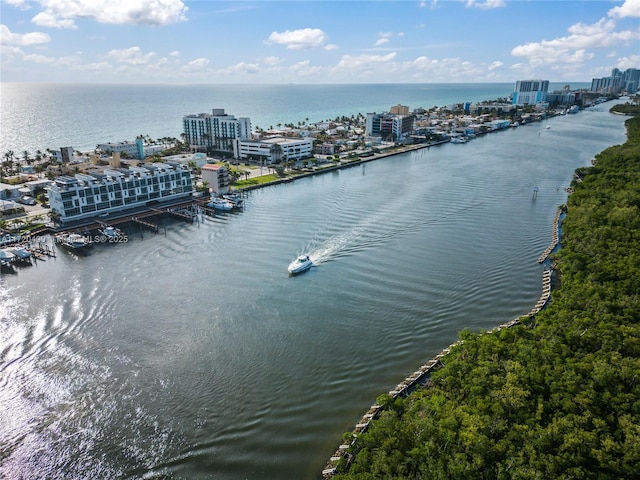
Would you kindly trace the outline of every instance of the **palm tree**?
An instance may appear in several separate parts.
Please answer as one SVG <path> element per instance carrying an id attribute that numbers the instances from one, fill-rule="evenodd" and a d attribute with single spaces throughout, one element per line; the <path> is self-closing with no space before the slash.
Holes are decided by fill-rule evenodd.
<path id="1" fill-rule="evenodd" d="M 31 165 L 32 161 L 30 154 L 27 150 L 24 150 L 22 156 L 23 154 L 23 159 L 24 161 L 27 165 Z"/>
<path id="2" fill-rule="evenodd" d="M 270 153 L 274 162 L 276 164 L 280 163 L 282 155 L 282 148 L 280 144 L 276 143 L 273 143 L 270 149 Z"/>

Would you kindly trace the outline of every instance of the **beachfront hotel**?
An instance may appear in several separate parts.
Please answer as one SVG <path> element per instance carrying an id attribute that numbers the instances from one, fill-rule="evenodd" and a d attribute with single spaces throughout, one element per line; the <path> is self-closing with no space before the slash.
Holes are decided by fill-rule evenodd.
<path id="1" fill-rule="evenodd" d="M 101 173 L 81 174 L 57 177 L 54 182 L 48 189 L 51 211 L 57 213 L 63 223 L 97 216 L 112 212 L 146 205 L 151 202 L 190 197 L 193 191 L 192 178 L 190 169 L 177 163 L 153 163 L 134 167 L 105 169 Z"/>
<path id="2" fill-rule="evenodd" d="M 183 130 L 184 140 L 191 145 L 191 147 L 197 151 L 203 151 L 207 153 L 214 153 L 231 156 L 234 151 L 234 141 L 239 140 L 251 139 L 251 123 L 249 118 L 237 118 L 232 115 L 225 114 L 224 109 L 212 109 L 212 113 L 202 113 L 183 116 Z"/>
<path id="3" fill-rule="evenodd" d="M 516 82 L 515 88 L 512 97 L 512 104 L 520 106 L 527 105 L 534 105 L 546 101 L 546 95 L 549 89 L 549 80 L 531 79 L 533 80 L 520 80 Z"/>

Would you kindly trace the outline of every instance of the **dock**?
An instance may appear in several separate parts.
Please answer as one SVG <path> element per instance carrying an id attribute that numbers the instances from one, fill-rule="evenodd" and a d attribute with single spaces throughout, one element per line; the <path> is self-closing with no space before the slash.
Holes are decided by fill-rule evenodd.
<path id="1" fill-rule="evenodd" d="M 154 232 L 154 233 L 158 233 L 159 229 L 158 225 L 146 220 L 140 218 L 136 216 L 130 218 L 131 222 L 135 223 L 141 226 L 141 227 Z"/>

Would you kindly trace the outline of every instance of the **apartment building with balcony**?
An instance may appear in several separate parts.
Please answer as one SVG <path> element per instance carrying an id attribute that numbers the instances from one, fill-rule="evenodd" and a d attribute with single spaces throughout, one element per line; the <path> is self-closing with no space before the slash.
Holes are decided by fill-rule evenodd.
<path id="1" fill-rule="evenodd" d="M 251 139 L 251 123 L 249 118 L 239 118 L 225 113 L 224 109 L 212 109 L 212 113 L 202 113 L 183 116 L 183 132 L 184 140 L 195 150 L 229 157 L 233 155 L 235 141 Z"/>
<path id="2" fill-rule="evenodd" d="M 146 205 L 151 201 L 159 201 L 191 197 L 193 190 L 192 178 L 190 169 L 176 163 L 153 163 L 135 167 L 108 169 L 104 169 L 101 173 L 83 174 L 57 177 L 48 189 L 49 199 L 52 211 L 57 213 L 63 223 L 97 216 L 108 213 Z"/>

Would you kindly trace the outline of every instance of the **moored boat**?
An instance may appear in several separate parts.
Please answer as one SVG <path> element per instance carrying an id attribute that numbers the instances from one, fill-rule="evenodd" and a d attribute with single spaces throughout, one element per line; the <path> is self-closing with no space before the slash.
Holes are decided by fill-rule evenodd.
<path id="1" fill-rule="evenodd" d="M 27 249 L 23 247 L 17 246 L 18 247 L 13 247 L 8 250 L 14 255 L 16 261 L 27 263 L 31 262 L 32 255 Z"/>
<path id="2" fill-rule="evenodd" d="M 212 197 L 210 201 L 207 203 L 207 207 L 213 208 L 217 210 L 226 211 L 231 211 L 234 207 L 232 203 L 224 198 Z"/>
<path id="3" fill-rule="evenodd" d="M 243 200 L 239 195 L 235 194 L 224 194 L 222 198 L 232 204 L 234 208 L 242 208 L 243 206 Z"/>
<path id="4" fill-rule="evenodd" d="M 70 233 L 68 234 L 62 234 L 57 237 L 57 240 L 59 244 L 65 247 L 75 250 L 84 248 L 90 245 L 90 242 L 88 238 L 80 234 L 76 233 Z"/>
<path id="5" fill-rule="evenodd" d="M 113 226 L 106 225 L 98 230 L 101 235 L 105 237 L 105 240 L 110 242 L 115 241 L 126 238 L 125 234 L 119 229 Z"/>
<path id="6" fill-rule="evenodd" d="M 0 265 L 3 266 L 9 266 L 14 262 L 16 258 L 15 254 L 10 251 L 7 249 L 0 249 Z"/>

